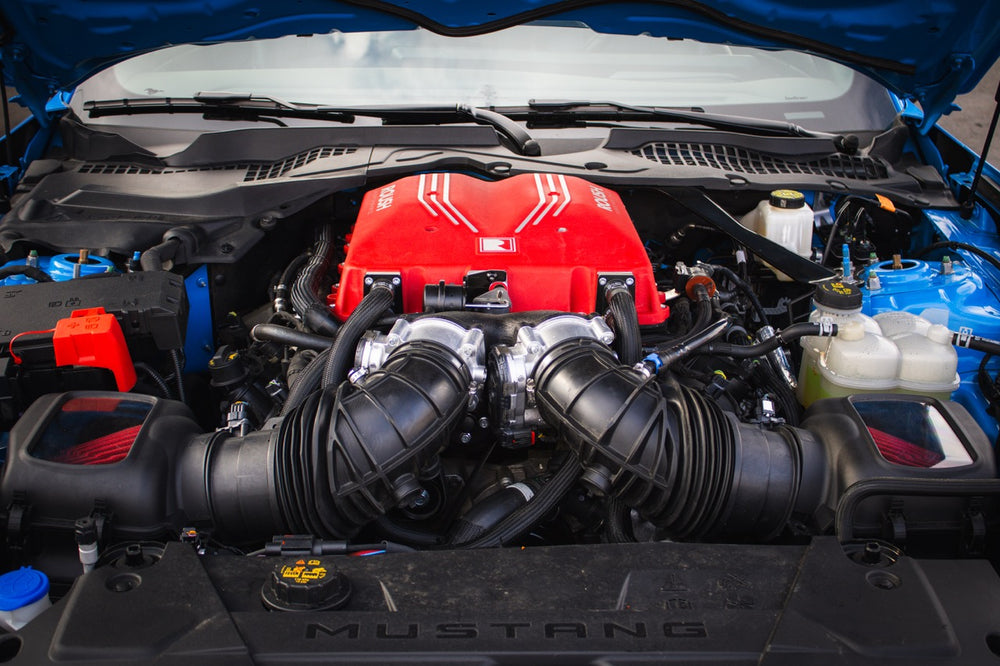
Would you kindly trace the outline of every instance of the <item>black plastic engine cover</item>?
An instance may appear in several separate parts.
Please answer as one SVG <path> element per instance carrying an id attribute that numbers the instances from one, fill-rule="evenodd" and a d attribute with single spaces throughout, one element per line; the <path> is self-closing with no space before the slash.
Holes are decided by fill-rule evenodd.
<path id="1" fill-rule="evenodd" d="M 918 560 L 903 557 L 890 566 L 867 566 L 850 560 L 834 538 L 817 538 L 808 546 L 739 546 L 665 543 L 409 553 L 337 560 L 355 591 L 346 606 L 338 611 L 285 613 L 264 610 L 259 591 L 277 560 L 226 555 L 198 557 L 190 545 L 170 543 L 159 563 L 139 570 L 103 567 L 79 579 L 66 598 L 22 630 L 15 664 L 138 661 L 168 664 L 334 663 L 427 664 L 458 659 L 465 663 L 590 663 L 627 664 L 675 661 L 735 664 L 778 664 L 993 663 L 987 639 L 1000 616 L 1000 580 L 986 561 Z"/>

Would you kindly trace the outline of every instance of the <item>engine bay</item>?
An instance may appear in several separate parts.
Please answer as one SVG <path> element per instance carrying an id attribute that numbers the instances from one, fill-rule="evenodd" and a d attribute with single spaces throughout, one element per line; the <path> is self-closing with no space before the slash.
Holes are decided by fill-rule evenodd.
<path id="1" fill-rule="evenodd" d="M 0 269 L 3 370 L 0 413 L 7 436 L 0 502 L 5 507 L 7 563 L 44 570 L 58 594 L 86 570 L 160 560 L 187 542 L 203 557 L 357 555 L 659 542 L 805 546 L 832 535 L 856 558 L 878 567 L 901 556 L 978 557 L 994 548 L 996 471 L 993 378 L 1000 314 L 993 306 L 996 275 L 955 236 L 938 241 L 959 216 L 904 196 L 805 188 L 810 176 L 774 189 L 698 189 L 540 171 L 409 169 L 370 183 L 332 185 L 315 165 L 356 155 L 320 147 L 283 169 L 250 162 L 235 168 L 156 168 L 74 160 L 33 164 L 0 228 L 5 257 Z M 158 179 L 174 178 L 181 189 L 198 186 L 203 201 L 242 200 L 242 208 L 207 220 L 156 214 Z M 326 609 L 348 603 L 343 591 L 302 599 L 264 582 L 263 605 L 273 611 Z M 278 181 L 267 189 L 255 180 L 267 170 Z M 127 214 L 123 201 L 147 203 Z"/>

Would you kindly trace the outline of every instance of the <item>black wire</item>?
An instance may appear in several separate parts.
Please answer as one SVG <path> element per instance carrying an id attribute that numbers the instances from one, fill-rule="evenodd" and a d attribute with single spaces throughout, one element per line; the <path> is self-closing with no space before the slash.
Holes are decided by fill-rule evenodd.
<path id="1" fill-rule="evenodd" d="M 174 369 L 177 388 L 177 395 L 179 400 L 186 404 L 187 402 L 186 391 L 183 382 L 183 377 L 182 370 L 183 364 L 181 360 L 181 353 L 179 349 L 170 349 L 170 355 Z"/>
<path id="2" fill-rule="evenodd" d="M 159 389 L 164 397 L 168 399 L 172 397 L 168 385 L 160 373 L 144 362 L 135 362 L 134 367 L 147 375 Z"/>
<path id="3" fill-rule="evenodd" d="M 974 245 L 956 241 L 942 241 L 930 245 L 916 252 L 914 256 L 918 258 L 938 249 L 961 250 L 966 251 L 976 255 L 990 263 L 994 268 L 1000 271 L 1000 260 L 988 252 Z"/>

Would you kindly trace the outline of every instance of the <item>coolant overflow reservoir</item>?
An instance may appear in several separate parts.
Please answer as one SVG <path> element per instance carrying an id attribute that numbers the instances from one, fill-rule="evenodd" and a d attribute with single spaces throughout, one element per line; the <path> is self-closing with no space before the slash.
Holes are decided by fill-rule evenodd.
<path id="1" fill-rule="evenodd" d="M 824 347 L 810 344 L 803 338 L 803 353 L 800 380 L 800 400 L 807 407 L 818 399 L 868 393 L 907 393 L 948 400 L 961 383 L 957 372 L 958 356 L 951 342 L 952 335 L 948 328 L 934 324 L 924 318 L 902 311 L 881 313 L 872 319 L 853 316 L 834 317 L 828 309 L 824 314 L 836 321 L 839 327 L 838 335 Z"/>
<path id="2" fill-rule="evenodd" d="M 756 207 L 742 218 L 741 224 L 746 227 L 803 257 L 809 257 L 811 253 L 812 237 L 814 216 L 802 193 L 791 189 L 773 190 L 768 199 L 760 201 Z M 782 273 L 771 266 L 780 280 L 790 280 Z"/>

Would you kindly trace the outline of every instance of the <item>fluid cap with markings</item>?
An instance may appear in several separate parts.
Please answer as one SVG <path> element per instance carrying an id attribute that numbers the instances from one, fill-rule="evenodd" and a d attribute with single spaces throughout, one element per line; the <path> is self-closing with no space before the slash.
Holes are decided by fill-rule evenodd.
<path id="1" fill-rule="evenodd" d="M 295 560 L 287 560 L 277 563 L 273 568 L 268 580 L 261 590 L 262 600 L 268 608 L 281 611 L 313 611 L 332 610 L 342 607 L 349 599 L 352 591 L 350 581 L 336 567 L 330 558 L 300 558 Z"/>

